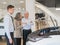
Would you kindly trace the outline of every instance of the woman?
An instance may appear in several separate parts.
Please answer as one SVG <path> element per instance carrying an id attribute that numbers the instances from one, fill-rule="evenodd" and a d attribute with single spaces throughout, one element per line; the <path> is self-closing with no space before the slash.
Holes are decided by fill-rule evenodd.
<path id="1" fill-rule="evenodd" d="M 21 45 L 21 40 L 22 36 L 21 31 L 21 21 L 22 17 L 20 13 L 17 13 L 14 21 L 15 23 L 14 22 L 15 27 L 14 36 L 14 44 L 17 45 Z"/>

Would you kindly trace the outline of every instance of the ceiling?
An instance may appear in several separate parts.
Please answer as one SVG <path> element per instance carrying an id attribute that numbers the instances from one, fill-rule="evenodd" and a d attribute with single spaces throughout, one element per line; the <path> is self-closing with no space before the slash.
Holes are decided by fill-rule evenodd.
<path id="1" fill-rule="evenodd" d="M 21 11 L 22 13 L 25 9 L 25 0 L 0 0 L 0 18 L 2 18 L 5 14 L 7 12 L 6 9 L 8 5 L 14 5 L 15 7 L 15 13 L 14 14 L 19 11 L 20 12 Z"/>
<path id="2" fill-rule="evenodd" d="M 35 0 L 40 3 L 41 3 L 46 6 L 49 7 L 60 7 L 60 0 Z"/>
<path id="3" fill-rule="evenodd" d="M 22 8 L 20 7 L 24 8 L 26 6 L 24 5 L 25 1 L 23 0 L 0 0 L 0 11 L 2 9 L 6 9 L 7 5 L 14 5 L 16 9 L 17 8 Z"/>

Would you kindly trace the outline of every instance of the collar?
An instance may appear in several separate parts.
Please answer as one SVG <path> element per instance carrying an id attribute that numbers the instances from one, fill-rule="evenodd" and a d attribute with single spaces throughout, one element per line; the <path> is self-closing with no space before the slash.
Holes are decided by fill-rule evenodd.
<path id="1" fill-rule="evenodd" d="M 11 16 L 13 15 L 8 12 L 6 13 L 10 16 Z"/>

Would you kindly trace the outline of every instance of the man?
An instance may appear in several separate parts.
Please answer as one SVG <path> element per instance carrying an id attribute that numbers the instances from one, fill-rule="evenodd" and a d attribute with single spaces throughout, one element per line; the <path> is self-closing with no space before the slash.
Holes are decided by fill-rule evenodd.
<path id="1" fill-rule="evenodd" d="M 22 20 L 23 32 L 23 45 L 26 45 L 27 37 L 31 32 L 31 27 L 33 23 L 32 22 L 30 18 L 29 20 L 29 13 L 27 12 L 25 12 L 24 17 Z"/>
<path id="2" fill-rule="evenodd" d="M 12 15 L 14 12 L 14 6 L 12 5 L 8 5 L 7 8 L 7 13 L 4 17 L 4 24 L 5 34 L 7 42 L 7 45 L 13 45 L 13 36 L 14 28 Z"/>

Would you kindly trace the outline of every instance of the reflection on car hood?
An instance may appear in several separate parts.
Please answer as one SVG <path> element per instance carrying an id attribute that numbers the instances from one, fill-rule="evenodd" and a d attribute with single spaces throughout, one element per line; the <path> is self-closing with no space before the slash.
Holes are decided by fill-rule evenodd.
<path id="1" fill-rule="evenodd" d="M 60 35 L 60 31 L 54 31 L 46 33 L 42 35 L 39 34 L 41 34 L 40 31 L 35 31 L 37 32 L 34 32 L 30 34 L 29 35 L 27 39 L 27 41 L 33 41 L 34 42 L 42 40 L 47 38 L 51 38 L 55 36 Z"/>

